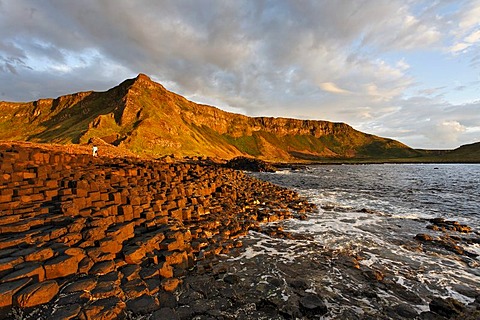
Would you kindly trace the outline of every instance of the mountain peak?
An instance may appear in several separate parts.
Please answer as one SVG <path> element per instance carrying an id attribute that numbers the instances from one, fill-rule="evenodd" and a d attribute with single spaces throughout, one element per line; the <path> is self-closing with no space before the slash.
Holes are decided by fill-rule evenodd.
<path id="1" fill-rule="evenodd" d="M 145 74 L 141 73 L 139 73 L 135 79 L 137 81 L 146 81 L 153 82 L 150 77 Z"/>
<path id="2" fill-rule="evenodd" d="M 141 73 L 139 73 L 136 78 L 129 80 L 131 81 L 130 86 L 135 87 L 147 88 L 152 89 L 156 89 L 165 90 L 165 88 L 160 84 L 152 80 L 148 75 Z"/>

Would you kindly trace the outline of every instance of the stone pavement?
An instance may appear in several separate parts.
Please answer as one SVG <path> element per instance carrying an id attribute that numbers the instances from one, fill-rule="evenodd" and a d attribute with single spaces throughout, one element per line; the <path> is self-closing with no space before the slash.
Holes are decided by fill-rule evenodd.
<path id="1" fill-rule="evenodd" d="M 133 159 L 105 158 L 71 154 L 7 144 L 0 146 L 0 311 L 0 318 L 11 316 L 12 307 L 28 308 L 46 304 L 55 305 L 51 319 L 113 319 L 129 313 L 157 311 L 169 300 L 190 269 L 220 253 L 226 253 L 243 244 L 239 238 L 252 228 L 258 228 L 259 223 L 301 216 L 314 208 L 294 192 L 253 178 L 238 171 L 221 167 L 200 159 L 184 159 L 173 163 Z"/>

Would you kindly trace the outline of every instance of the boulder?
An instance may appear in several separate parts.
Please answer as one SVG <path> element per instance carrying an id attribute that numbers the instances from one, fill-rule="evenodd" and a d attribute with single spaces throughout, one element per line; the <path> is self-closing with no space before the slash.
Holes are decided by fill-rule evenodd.
<path id="1" fill-rule="evenodd" d="M 25 256 L 25 260 L 28 261 L 44 261 L 54 256 L 54 253 L 52 249 L 48 247 L 44 248 L 41 248 Z"/>
<path id="2" fill-rule="evenodd" d="M 460 302 L 452 298 L 443 299 L 439 297 L 435 297 L 429 304 L 430 311 L 434 313 L 447 318 L 451 318 L 459 315 L 465 310 L 465 306 Z"/>
<path id="3" fill-rule="evenodd" d="M 158 300 L 154 297 L 145 294 L 141 296 L 130 300 L 128 300 L 126 305 L 128 310 L 132 311 L 136 314 L 150 314 L 160 308 Z"/>
<path id="4" fill-rule="evenodd" d="M 65 255 L 61 255 L 49 260 L 44 263 L 45 275 L 47 279 L 54 279 L 76 274 L 78 269 L 78 261 L 77 257 L 73 256 Z"/>
<path id="5" fill-rule="evenodd" d="M 11 270 L 12 269 L 17 265 L 24 262 L 24 259 L 21 257 L 3 257 L 5 258 L 0 258 L 0 272 L 7 270 Z"/>
<path id="6" fill-rule="evenodd" d="M 243 157 L 237 157 L 228 161 L 225 165 L 225 167 L 230 168 L 237 170 L 241 170 L 257 172 L 274 172 L 276 171 L 274 167 L 266 162 L 258 159 Z"/>
<path id="7" fill-rule="evenodd" d="M 123 248 L 123 252 L 125 260 L 128 264 L 138 264 L 142 261 L 145 256 L 146 252 L 144 247 L 142 246 L 128 246 Z"/>
<path id="8" fill-rule="evenodd" d="M 104 261 L 97 263 L 89 270 L 89 274 L 96 275 L 104 275 L 110 273 L 110 272 L 115 270 L 115 262 L 111 260 L 107 260 L 109 261 Z"/>
<path id="9" fill-rule="evenodd" d="M 27 307 L 31 307 L 46 303 L 52 300 L 57 294 L 59 290 L 59 287 L 57 282 L 53 280 L 49 280 L 31 285 L 23 289 L 15 295 L 15 305 L 26 308 Z"/>
<path id="10" fill-rule="evenodd" d="M 80 278 L 64 287 L 64 288 L 61 293 L 70 293 L 82 291 L 90 291 L 95 287 L 97 283 L 97 279 L 93 277 L 87 277 L 83 278 Z"/>
<path id="11" fill-rule="evenodd" d="M 307 315 L 314 316 L 314 315 L 319 316 L 324 314 L 328 311 L 326 306 L 322 300 L 317 295 L 313 294 L 308 294 L 301 298 L 300 299 L 300 308 L 303 313 Z"/>
<path id="12" fill-rule="evenodd" d="M 3 307 L 11 306 L 13 303 L 13 298 L 14 294 L 31 282 L 31 278 L 24 278 L 15 281 L 3 283 L 4 284 L 0 284 L 0 308 Z"/>
<path id="13" fill-rule="evenodd" d="M 414 238 L 417 240 L 424 242 L 431 241 L 433 241 L 433 237 L 427 234 L 417 234 Z"/>
<path id="14" fill-rule="evenodd" d="M 83 308 L 83 317 L 79 317 L 82 319 L 92 319 L 111 320 L 118 319 L 120 315 L 125 308 L 125 303 L 117 297 L 111 297 L 103 299 L 99 299 L 88 305 Z"/>
<path id="15" fill-rule="evenodd" d="M 20 279 L 25 278 L 33 278 L 37 282 L 42 282 L 45 278 L 45 271 L 40 264 L 28 262 L 18 266 L 21 267 L 20 268 L 10 273 L 1 279 L 1 281 L 11 281 Z"/>
<path id="16" fill-rule="evenodd" d="M 182 283 L 182 281 L 176 278 L 167 278 L 169 279 L 164 279 L 161 284 L 163 289 L 168 292 L 171 292 L 176 290 L 178 286 Z"/>

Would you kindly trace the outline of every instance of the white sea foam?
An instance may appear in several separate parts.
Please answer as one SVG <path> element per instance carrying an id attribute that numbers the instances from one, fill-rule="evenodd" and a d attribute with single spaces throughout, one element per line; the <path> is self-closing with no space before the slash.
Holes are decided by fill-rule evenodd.
<path id="1" fill-rule="evenodd" d="M 279 170 L 275 171 L 275 174 L 282 175 L 288 175 L 292 173 L 290 170 L 281 169 L 283 170 Z"/>
<path id="2" fill-rule="evenodd" d="M 294 189 L 320 207 L 318 213 L 310 214 L 308 220 L 284 222 L 284 230 L 309 236 L 318 247 L 340 252 L 355 253 L 364 259 L 358 262 L 364 266 L 391 275 L 397 284 L 418 293 L 425 302 L 414 307 L 420 312 L 428 310 L 429 296 L 451 297 L 468 304 L 472 299 L 455 290 L 457 284 L 476 289 L 480 280 L 480 258 L 469 258 L 438 248 L 425 246 L 413 239 L 417 233 L 432 233 L 436 236 L 443 235 L 424 228 L 429 224 L 428 219 L 440 216 L 466 224 L 478 231 L 480 227 L 480 204 L 478 200 L 480 173 L 480 166 L 462 166 L 459 171 L 455 166 L 444 165 L 433 173 L 433 166 L 412 165 L 406 166 L 392 165 L 380 166 L 342 166 L 333 168 L 324 166 L 313 167 L 308 171 L 291 171 L 261 176 L 284 186 Z M 268 250 L 272 243 L 267 241 L 264 235 L 252 234 L 263 239 L 246 256 L 251 257 L 261 253 L 273 255 L 282 261 L 293 262 L 298 255 L 316 254 L 308 250 L 304 242 L 300 245 L 294 241 L 288 243 L 288 249 L 280 251 Z M 333 285 L 340 282 L 355 291 L 358 284 L 348 282 L 340 270 L 333 268 L 322 282 L 332 284 L 327 290 L 347 301 L 358 297 L 347 296 Z M 400 299 L 387 291 L 377 291 L 381 299 L 396 301 Z M 466 251 L 480 255 L 480 244 L 463 245 Z M 329 309 L 341 314 L 344 307 L 331 303 L 327 303 Z M 365 299 L 364 303 L 369 306 L 371 302 Z"/>

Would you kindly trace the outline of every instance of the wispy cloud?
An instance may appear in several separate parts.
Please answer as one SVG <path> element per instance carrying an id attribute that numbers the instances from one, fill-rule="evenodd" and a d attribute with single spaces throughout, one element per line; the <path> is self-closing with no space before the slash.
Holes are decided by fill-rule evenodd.
<path id="1" fill-rule="evenodd" d="M 324 83 L 320 83 L 319 86 L 322 90 L 330 93 L 339 94 L 351 94 L 351 92 L 347 90 L 340 88 L 335 84 L 332 82 L 322 82 Z"/>

